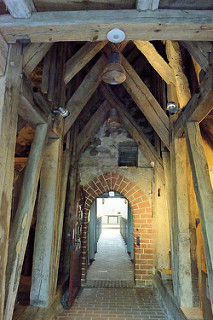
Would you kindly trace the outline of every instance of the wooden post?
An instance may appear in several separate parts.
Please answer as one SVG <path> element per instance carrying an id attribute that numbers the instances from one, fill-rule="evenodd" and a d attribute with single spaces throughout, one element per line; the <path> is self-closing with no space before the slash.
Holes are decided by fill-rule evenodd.
<path id="1" fill-rule="evenodd" d="M 206 260 L 211 303 L 213 311 L 213 213 L 213 196 L 212 187 L 209 174 L 208 166 L 203 146 L 202 139 L 200 131 L 199 124 L 194 122 L 187 122 L 185 128 L 186 138 L 189 157 L 192 172 L 193 182 L 195 192 L 200 213 L 202 230 L 204 243 L 205 255 Z"/>
<path id="2" fill-rule="evenodd" d="M 47 129 L 47 124 L 39 125 L 38 124 L 32 145 L 27 165 L 25 171 L 24 179 L 17 211 L 12 226 L 10 234 L 9 251 L 7 269 L 7 276 L 9 287 L 7 291 L 8 292 L 4 320 L 11 320 L 12 318 L 15 301 L 20 279 L 21 271 L 29 233 L 33 212 L 37 191 L 38 181 L 40 172 L 43 149 L 45 144 Z"/>
<path id="3" fill-rule="evenodd" d="M 172 266 L 173 274 L 173 280 L 174 294 L 178 300 L 179 306 L 193 306 L 193 294 L 192 285 L 191 262 L 190 245 L 189 222 L 188 193 L 187 195 L 187 178 L 186 155 L 186 146 L 185 139 L 177 138 L 173 138 L 171 145 L 171 170 L 172 188 L 171 192 L 172 200 L 172 222 L 173 244 L 173 262 Z"/>
<path id="4" fill-rule="evenodd" d="M 12 192 L 14 173 L 14 163 L 15 147 L 17 127 L 17 109 L 19 98 L 19 91 L 21 82 L 22 60 L 22 48 L 20 44 L 15 44 L 10 46 L 8 61 L 6 68 L 5 75 L 0 78 L 0 151 L 0 175 L 1 177 L 0 190 L 0 246 L 0 319 L 3 320 L 3 315 L 5 302 L 5 292 L 6 270 L 8 251 L 8 246 L 11 210 Z"/>
<path id="5" fill-rule="evenodd" d="M 31 305 L 47 306 L 55 294 L 57 279 L 56 267 L 54 264 L 54 257 L 56 249 L 55 244 L 57 237 L 56 233 L 58 220 L 60 201 L 60 190 L 61 164 L 61 159 L 62 143 L 61 139 L 53 140 L 55 139 L 49 139 L 44 155 L 44 159 L 41 170 L 37 217 L 34 251 L 33 261 L 32 282 L 30 297 Z"/>

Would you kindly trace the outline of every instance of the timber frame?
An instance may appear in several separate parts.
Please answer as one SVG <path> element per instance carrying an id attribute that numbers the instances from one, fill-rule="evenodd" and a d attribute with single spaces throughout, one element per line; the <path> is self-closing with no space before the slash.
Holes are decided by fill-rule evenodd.
<path id="1" fill-rule="evenodd" d="M 78 160 L 107 118 L 111 108 L 116 107 L 122 125 L 128 132 L 150 163 L 154 164 L 154 172 L 166 187 L 170 227 L 170 234 L 173 262 L 173 275 L 174 293 L 180 306 L 187 297 L 181 296 L 180 290 L 186 282 L 190 288 L 192 282 L 190 246 L 181 247 L 181 236 L 183 231 L 179 229 L 180 239 L 175 233 L 175 225 L 182 222 L 181 212 L 186 205 L 187 200 L 177 201 L 183 187 L 180 177 L 187 170 L 185 165 L 180 171 L 180 166 L 189 159 L 195 193 L 200 213 L 206 260 L 212 310 L 213 308 L 213 218 L 211 213 L 213 209 L 213 196 L 207 161 L 203 147 L 201 132 L 202 121 L 206 121 L 208 133 L 213 138 L 212 110 L 213 106 L 213 10 L 173 9 L 159 9 L 159 0 L 138 0 L 135 8 L 118 10 L 58 11 L 37 12 L 36 1 L 28 0 L 14 1 L 4 0 L 10 14 L 0 15 L 0 121 L 1 172 L 2 180 L 0 190 L 1 211 L 0 228 L 3 232 L 0 238 L 0 320 L 12 320 L 21 272 L 37 196 L 39 212 L 46 212 L 45 218 L 38 215 L 39 220 L 36 237 L 35 255 L 31 296 L 31 302 L 36 308 L 43 307 L 50 317 L 49 306 L 53 305 L 62 289 L 57 289 L 57 281 L 61 247 L 68 253 L 69 247 L 69 231 L 72 225 L 72 215 L 78 178 Z M 13 179 L 14 173 L 13 162 L 17 129 L 22 127 L 27 123 L 36 130 L 25 169 L 22 188 L 15 219 L 11 222 L 11 214 Z M 110 52 L 119 52 L 126 75 L 126 80 L 117 91 L 102 82 L 103 72 L 107 65 Z M 149 63 L 153 74 L 157 74 L 157 84 L 165 94 L 154 93 L 141 78 L 140 62 L 134 65 L 134 54 L 145 63 Z M 182 57 L 183 50 L 200 72 L 199 86 L 192 92 Z M 155 134 L 158 147 L 146 134 L 125 104 L 124 96 L 130 98 L 142 118 Z M 120 28 L 126 33 L 125 42 L 116 45 L 108 42 L 106 33 L 113 28 Z M 84 112 L 91 111 L 91 100 L 96 92 L 104 98 L 81 129 L 80 125 Z M 188 275 L 180 280 L 180 269 L 178 257 L 183 250 L 187 255 Z M 175 117 L 165 112 L 166 101 L 175 101 L 181 110 Z M 68 110 L 71 116 L 63 120 L 53 112 L 59 105 Z M 64 258 L 63 265 L 64 275 L 69 272 L 69 258 Z M 128 45 L 136 50 L 128 56 Z M 37 84 L 38 69 L 42 72 L 41 78 Z M 48 236 L 41 238 L 47 228 L 49 228 Z M 45 258 L 45 267 L 39 263 Z M 183 154 L 178 156 L 178 150 L 182 150 Z M 63 227 L 65 235 L 62 243 Z M 38 197 L 38 184 L 41 191 Z M 178 247 L 176 256 L 174 246 Z M 17 120 L 19 115 L 23 122 Z M 170 200 L 170 192 L 174 196 Z"/>

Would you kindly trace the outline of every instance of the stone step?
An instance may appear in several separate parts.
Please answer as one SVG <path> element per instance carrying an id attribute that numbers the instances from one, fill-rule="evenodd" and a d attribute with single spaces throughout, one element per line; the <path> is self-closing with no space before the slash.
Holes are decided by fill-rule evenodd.
<path id="1" fill-rule="evenodd" d="M 203 320 L 203 316 L 202 311 L 199 307 L 181 307 L 181 309 L 185 316 L 187 320 Z"/>

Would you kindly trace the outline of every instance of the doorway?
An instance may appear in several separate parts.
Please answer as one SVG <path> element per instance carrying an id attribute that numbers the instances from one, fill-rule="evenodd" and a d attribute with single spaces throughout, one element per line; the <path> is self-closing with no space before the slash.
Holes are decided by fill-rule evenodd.
<path id="1" fill-rule="evenodd" d="M 133 286 L 134 282 L 134 268 L 133 231 L 133 223 L 131 207 L 126 199 L 118 193 L 110 191 L 102 195 L 94 201 L 90 209 L 89 217 L 88 248 L 88 263 L 89 267 L 87 273 L 87 281 L 86 283 L 88 286 L 97 285 L 97 281 L 102 286 L 112 286 L 116 285 Z"/>

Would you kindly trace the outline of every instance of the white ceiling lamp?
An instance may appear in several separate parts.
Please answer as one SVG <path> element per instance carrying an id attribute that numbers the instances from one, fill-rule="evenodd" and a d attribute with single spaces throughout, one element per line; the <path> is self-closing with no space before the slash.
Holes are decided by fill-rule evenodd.
<path id="1" fill-rule="evenodd" d="M 124 32 L 124 31 L 121 30 L 117 28 L 115 28 L 111 30 L 107 33 L 107 38 L 110 42 L 115 43 L 119 43 L 125 40 L 126 36 Z"/>

